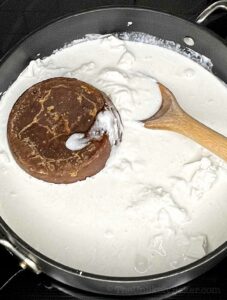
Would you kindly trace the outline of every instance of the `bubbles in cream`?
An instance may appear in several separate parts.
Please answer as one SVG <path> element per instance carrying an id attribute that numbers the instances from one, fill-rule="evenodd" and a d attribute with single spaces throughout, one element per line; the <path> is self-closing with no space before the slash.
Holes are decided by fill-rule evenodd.
<path id="1" fill-rule="evenodd" d="M 187 68 L 189 69 L 184 70 L 184 74 L 186 78 L 193 78 L 195 75 L 195 71 L 193 69 Z"/>
<path id="2" fill-rule="evenodd" d="M 148 270 L 149 266 L 149 262 L 147 257 L 143 256 L 138 254 L 139 255 L 136 255 L 135 263 L 135 267 L 136 271 L 140 273 L 144 273 Z"/>
<path id="3" fill-rule="evenodd" d="M 156 82 L 161 82 L 173 92 L 182 108 L 200 121 L 227 136 L 226 118 L 227 112 L 227 89 L 215 76 L 207 71 L 211 69 L 212 63 L 206 58 L 194 52 L 188 52 L 183 56 L 180 48 L 172 42 L 168 42 L 146 35 L 125 33 L 125 41 L 112 36 L 89 36 L 83 41 L 75 41 L 49 57 L 32 61 L 15 82 L 3 96 L 0 102 L 0 131 L 1 148 L 0 159 L 0 168 L 8 171 L 1 172 L 0 189 L 0 214 L 4 221 L 24 240 L 42 254 L 73 268 L 92 273 L 113 276 L 143 276 L 172 270 L 197 260 L 213 250 L 227 240 L 227 207 L 226 196 L 227 164 L 192 141 L 176 133 L 160 130 L 147 130 L 139 120 L 149 117 L 159 109 L 161 104 L 160 93 Z M 31 177 L 18 167 L 8 148 L 6 127 L 7 119 L 13 104 L 26 89 L 35 83 L 54 76 L 67 76 L 86 81 L 106 93 L 120 113 L 123 127 L 122 141 L 113 150 L 105 168 L 95 176 L 74 184 L 66 185 L 49 184 Z M 94 131 L 107 130 L 114 144 L 119 133 L 110 131 L 115 128 L 115 120 L 107 112 L 98 116 L 98 125 Z M 68 142 L 73 149 L 87 144 L 85 138 L 78 133 Z M 205 69 L 195 62 L 201 63 Z"/>

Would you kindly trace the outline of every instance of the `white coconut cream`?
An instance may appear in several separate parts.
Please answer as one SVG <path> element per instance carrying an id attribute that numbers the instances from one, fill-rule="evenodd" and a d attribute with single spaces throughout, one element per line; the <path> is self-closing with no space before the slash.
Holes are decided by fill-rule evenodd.
<path id="1" fill-rule="evenodd" d="M 147 118 L 158 110 L 161 104 L 160 92 L 153 78 L 167 86 L 175 95 L 182 108 L 200 121 L 227 136 L 226 116 L 227 112 L 227 89 L 217 78 L 200 65 L 188 58 L 174 51 L 155 45 L 121 40 L 112 36 L 106 36 L 79 43 L 74 43 L 46 58 L 33 60 L 3 96 L 0 102 L 0 215 L 19 236 L 41 253 L 61 263 L 80 270 L 98 274 L 116 276 L 136 276 L 160 273 L 185 265 L 202 257 L 227 240 L 227 184 L 227 164 L 194 142 L 176 133 L 159 130 L 147 130 L 138 120 Z M 9 150 L 6 131 L 9 113 L 17 98 L 29 87 L 37 82 L 56 76 L 68 76 L 88 82 L 103 91 L 109 96 L 120 113 L 124 127 L 122 141 L 112 152 L 105 168 L 95 176 L 74 184 L 64 185 L 49 184 L 31 177 L 18 167 Z M 203 56 L 203 63 L 207 63 Z"/>

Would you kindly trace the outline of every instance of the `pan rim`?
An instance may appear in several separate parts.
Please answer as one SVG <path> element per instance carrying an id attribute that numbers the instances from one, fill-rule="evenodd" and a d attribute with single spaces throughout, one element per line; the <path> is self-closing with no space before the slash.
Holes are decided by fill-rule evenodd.
<path id="1" fill-rule="evenodd" d="M 58 262 L 48 257 L 40 252 L 36 250 L 28 244 L 21 238 L 8 226 L 4 220 L 0 216 L 0 230 L 2 229 L 5 234 L 10 237 L 9 240 L 13 239 L 13 241 L 16 241 L 16 247 L 19 247 L 30 253 L 45 263 L 50 265 L 61 270 L 71 274 L 76 275 L 81 278 L 87 278 L 106 282 L 133 283 L 149 282 L 172 277 L 189 272 L 201 267 L 205 264 L 214 260 L 219 256 L 227 254 L 227 241 L 203 257 L 191 263 L 179 268 L 169 271 L 151 275 L 141 276 L 124 276 L 126 277 L 115 276 L 101 275 L 87 272 L 77 269 L 73 268 Z"/>

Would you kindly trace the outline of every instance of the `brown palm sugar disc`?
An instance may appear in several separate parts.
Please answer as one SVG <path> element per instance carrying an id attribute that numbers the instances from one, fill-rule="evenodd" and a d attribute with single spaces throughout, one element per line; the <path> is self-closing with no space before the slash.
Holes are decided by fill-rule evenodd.
<path id="1" fill-rule="evenodd" d="M 93 175 L 100 171 L 104 166 L 110 154 L 111 146 L 107 135 L 103 135 L 99 140 L 93 140 L 83 149 L 76 151 L 72 151 L 66 148 L 65 144 L 68 138 L 74 133 L 87 133 L 95 121 L 97 114 L 105 108 L 107 97 L 100 91 L 86 83 L 75 79 L 59 77 L 46 80 L 34 85 L 25 91 L 18 99 L 14 105 L 9 117 L 8 124 L 8 140 L 11 151 L 17 163 L 29 174 L 39 179 L 54 183 L 71 183 Z"/>

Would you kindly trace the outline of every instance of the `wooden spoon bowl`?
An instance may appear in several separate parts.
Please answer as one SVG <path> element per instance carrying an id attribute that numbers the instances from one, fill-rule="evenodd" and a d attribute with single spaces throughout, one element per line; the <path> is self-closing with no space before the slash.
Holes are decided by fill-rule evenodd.
<path id="1" fill-rule="evenodd" d="M 165 86 L 159 83 L 160 90 L 162 95 L 162 105 L 158 112 L 153 116 L 143 121 L 146 128 L 155 129 L 159 129 L 170 130 L 182 134 L 198 143 L 212 152 L 221 158 L 227 161 L 227 138 L 221 134 L 215 131 L 196 120 L 187 114 L 179 105 L 175 97 L 172 92 L 168 90 Z"/>

